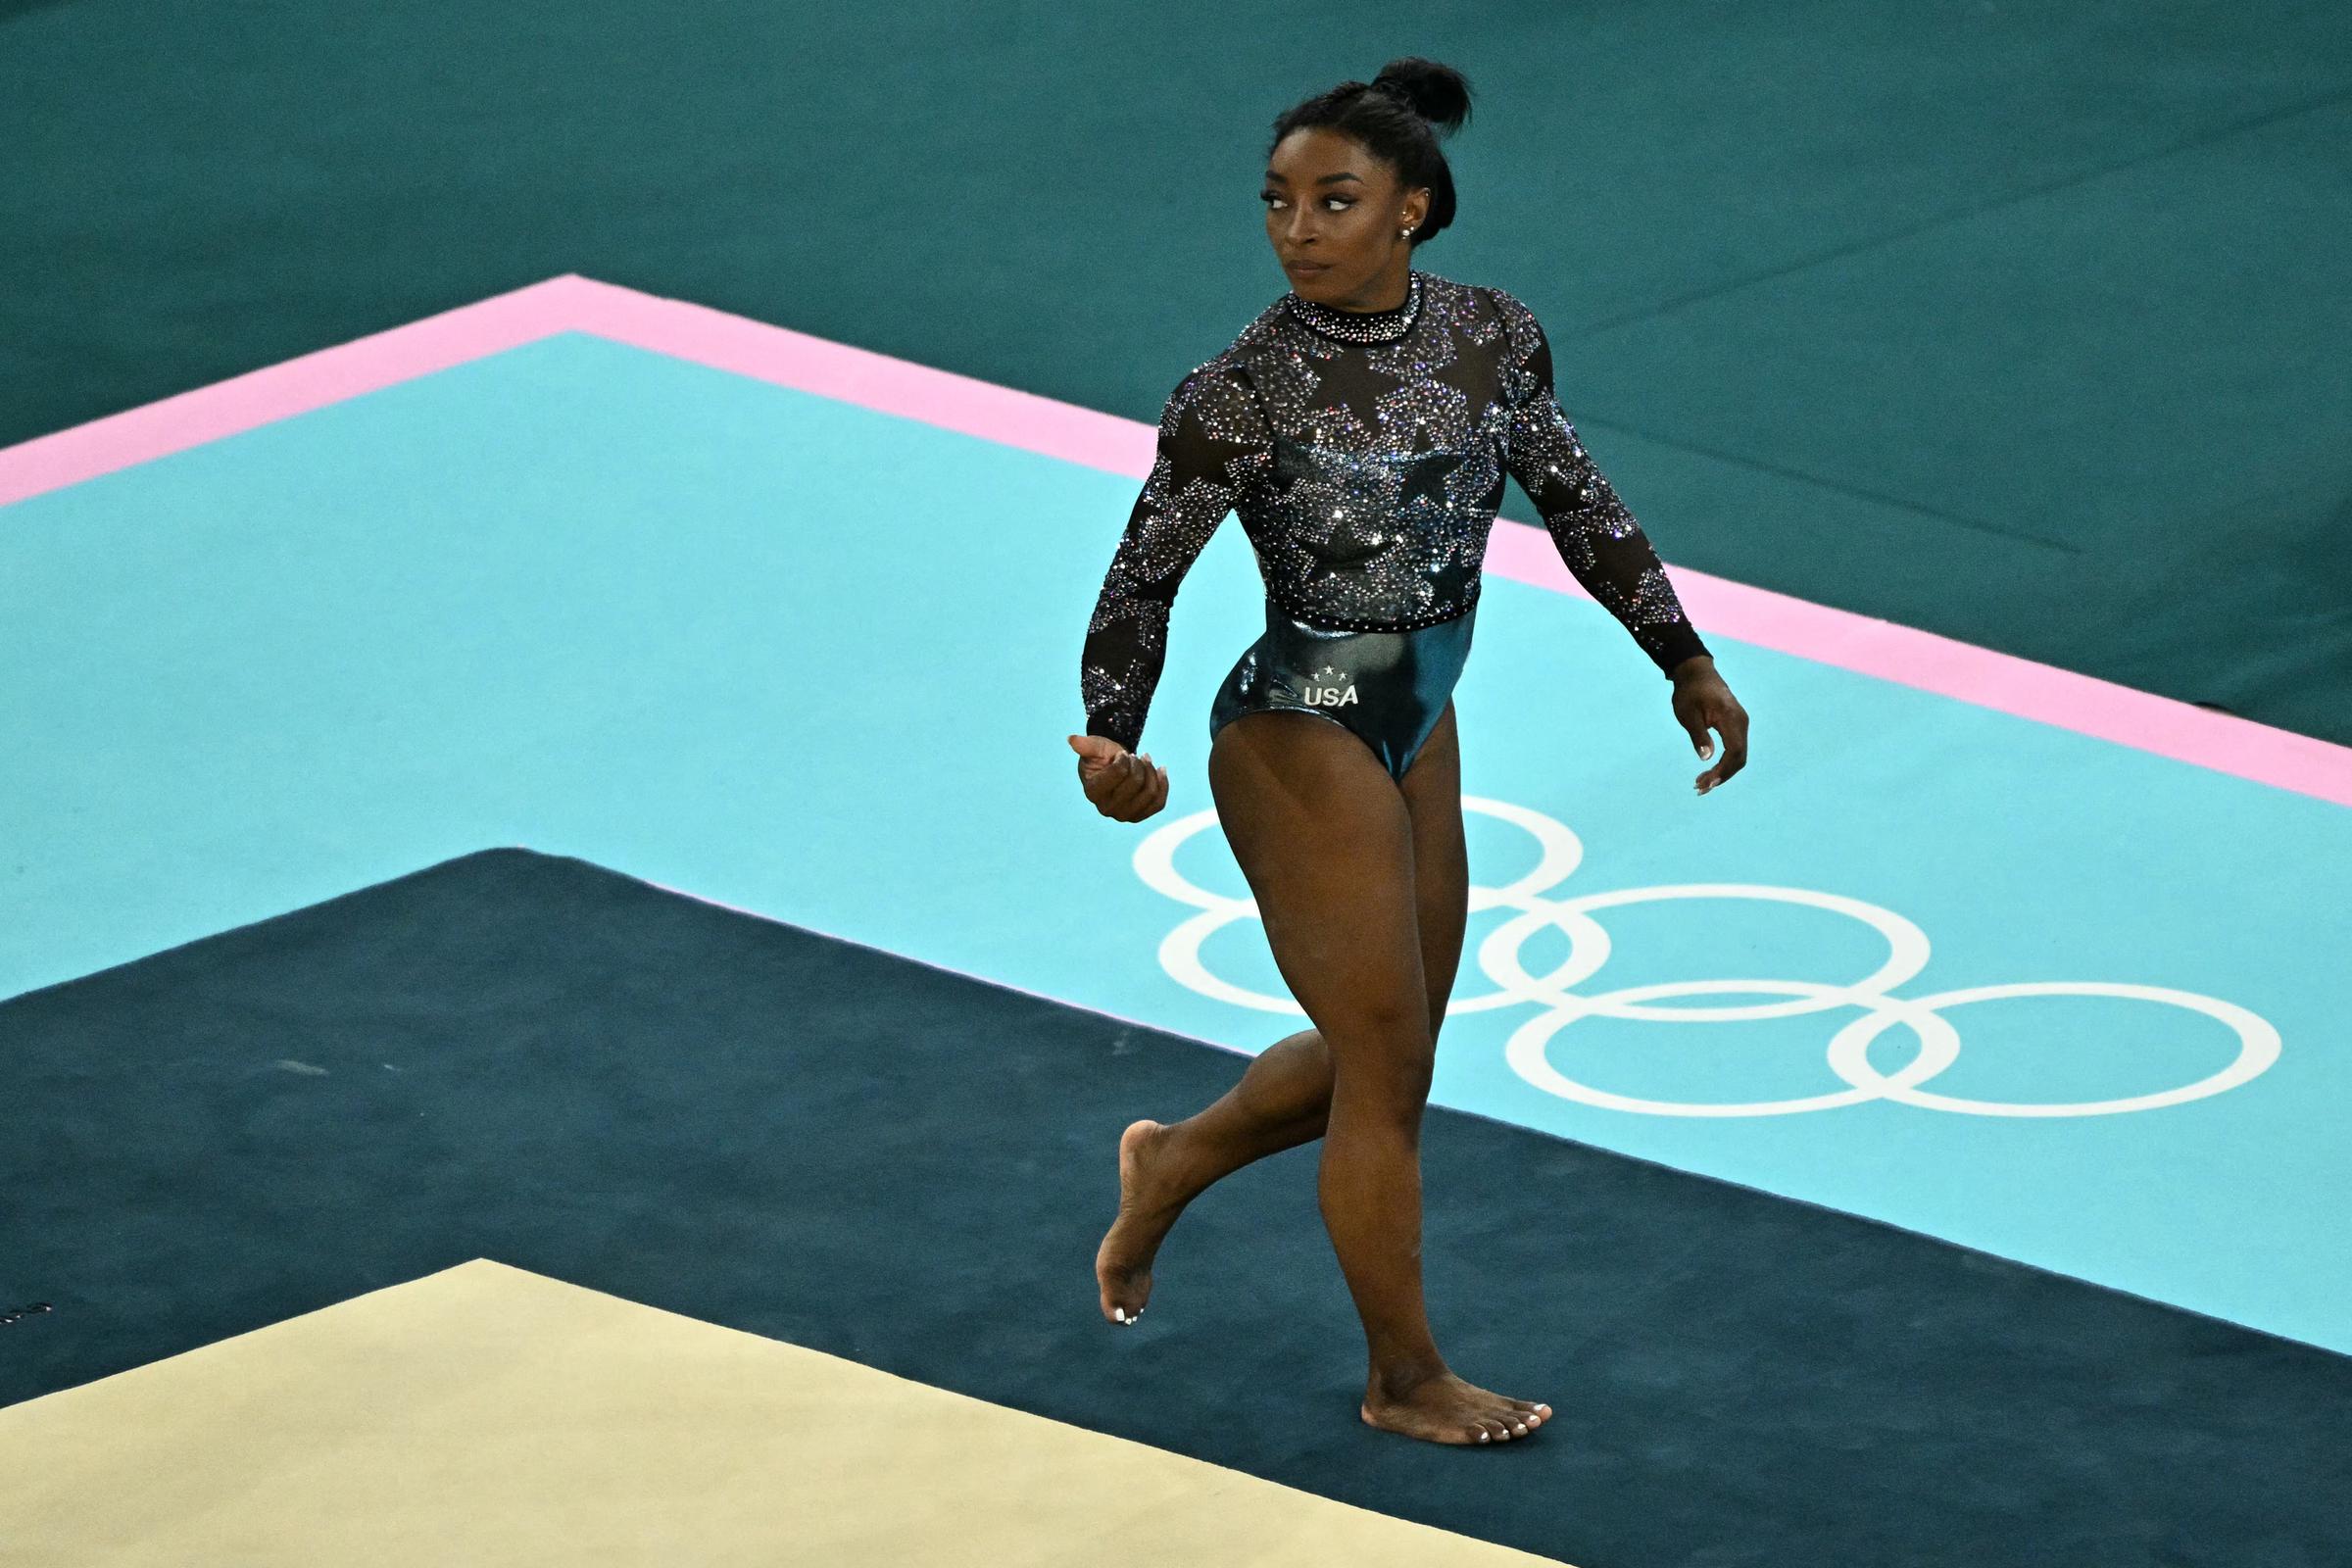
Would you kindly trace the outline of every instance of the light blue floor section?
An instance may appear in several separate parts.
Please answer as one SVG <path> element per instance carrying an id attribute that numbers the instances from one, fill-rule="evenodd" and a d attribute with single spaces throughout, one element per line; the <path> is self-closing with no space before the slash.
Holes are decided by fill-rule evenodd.
<path id="1" fill-rule="evenodd" d="M 1145 747 L 1172 770 L 1168 811 L 1140 826 L 1101 819 L 1074 783 L 1078 642 L 1134 482 L 582 336 L 568 334 L 0 511 L 0 996 L 51 984 L 497 844 L 566 854 L 970 973 L 1254 1052 L 1302 1022 L 1217 992 L 1282 992 L 1256 925 L 1200 909 L 1244 889 L 1207 810 L 1205 717 L 1213 685 L 1262 623 L 1253 563 L 1230 522 L 1187 580 Z M 1507 907 L 1474 912 L 1435 1100 L 1900 1225 L 2350 1352 L 2352 1262 L 2333 1204 L 2352 1184 L 2350 1103 L 2352 811 L 1754 647 L 1710 639 L 1756 727 L 1748 771 L 1705 800 L 1663 683 L 1617 624 L 1588 603 L 1492 577 L 1457 710 L 1472 812 L 1473 880 L 1492 889 L 1533 872 L 1544 833 L 1582 857 L 1538 897 L 1625 896 L 1533 931 L 1503 931 Z M 1801 1101 L 1849 1092 L 1831 1064 L 1899 1076 L 1925 1034 L 1950 1063 L 1916 1089 L 1959 1102 L 2065 1103 L 2162 1094 L 2225 1070 L 2239 1049 L 2231 1021 L 2278 1044 L 2275 1064 L 2224 1092 L 2123 1114 L 2006 1115 L 1880 1100 L 1760 1115 L 1671 1114 L 1569 1098 L 1549 1073 L 1624 1098 L 1689 1104 Z M 1757 1019 L 1564 1015 L 1599 995 L 1647 985 L 1655 1008 L 1761 1008 Z M 2103 991 L 1916 1004 L 1936 994 L 2051 981 L 2186 993 L 2209 1010 Z M 1872 988 L 1904 1020 L 1860 1043 L 1855 995 L 1894 950 L 1911 962 Z M 1693 883 L 1767 889 L 1764 897 L 1642 898 Z"/>

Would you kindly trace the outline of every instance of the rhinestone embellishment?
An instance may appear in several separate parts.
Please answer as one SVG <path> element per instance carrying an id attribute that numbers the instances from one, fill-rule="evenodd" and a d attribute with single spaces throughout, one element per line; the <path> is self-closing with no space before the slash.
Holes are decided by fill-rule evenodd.
<path id="1" fill-rule="evenodd" d="M 1384 311 L 1363 313 L 1343 311 L 1303 298 L 1293 291 L 1284 296 L 1284 302 L 1302 323 L 1325 335 L 1351 342 L 1392 342 L 1409 331 L 1420 311 L 1422 274 L 1416 270 L 1409 272 L 1407 299 L 1399 306 Z"/>
<path id="2" fill-rule="evenodd" d="M 1339 311 L 1287 293 L 1268 304 L 1228 346 L 1182 377 L 1162 410 L 1154 460 L 1105 572 L 1081 651 L 1080 690 L 1089 731 L 1135 750 L 1167 656 L 1170 614 L 1178 587 L 1226 514 L 1238 514 L 1270 605 L 1303 625 L 1332 632 L 1411 630 L 1459 617 L 1479 601 L 1487 544 L 1507 477 L 1517 480 L 1568 569 L 1665 674 L 1705 649 L 1642 531 L 1585 448 L 1556 394 L 1551 346 L 1529 307 L 1508 292 L 1412 270 L 1402 305 L 1373 314 Z M 1259 679 L 1245 653 L 1236 680 L 1246 692 Z"/>

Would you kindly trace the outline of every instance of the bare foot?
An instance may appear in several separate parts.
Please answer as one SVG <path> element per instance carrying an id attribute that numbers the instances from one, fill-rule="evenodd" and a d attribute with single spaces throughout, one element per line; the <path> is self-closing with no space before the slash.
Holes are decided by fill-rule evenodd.
<path id="1" fill-rule="evenodd" d="M 1140 1316 L 1152 1289 L 1151 1266 L 1161 1241 L 1182 1210 L 1183 1202 L 1171 1200 L 1163 1183 L 1154 1180 L 1160 1161 L 1156 1158 L 1168 1128 L 1145 1118 L 1127 1126 L 1119 1144 L 1120 1201 L 1117 1213 L 1099 1249 L 1096 1265 L 1102 1314 L 1107 1320 L 1132 1325 Z"/>
<path id="2" fill-rule="evenodd" d="M 1444 1444 L 1474 1444 L 1505 1441 L 1532 1434 L 1552 1412 L 1547 1404 L 1507 1397 L 1470 1384 L 1446 1371 L 1398 1392 L 1385 1391 L 1375 1379 L 1358 1412 L 1366 1423 L 1413 1438 Z"/>

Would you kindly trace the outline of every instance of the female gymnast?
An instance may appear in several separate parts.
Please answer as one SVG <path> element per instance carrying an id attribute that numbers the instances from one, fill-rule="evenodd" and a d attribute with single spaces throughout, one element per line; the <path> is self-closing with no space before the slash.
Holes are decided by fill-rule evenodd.
<path id="1" fill-rule="evenodd" d="M 1319 1207 L 1368 1340 L 1369 1373 L 1359 1417 L 1373 1426 L 1445 1445 L 1507 1441 L 1540 1428 L 1551 1407 L 1478 1388 L 1452 1374 L 1432 1339 L 1421 1281 L 1419 1128 L 1466 924 L 1468 883 L 1452 692 L 1469 649 L 1485 548 L 1508 472 L 1529 496 L 1571 571 L 1672 681 L 1671 710 L 1705 761 L 1717 731 L 1724 755 L 1694 781 L 1701 796 L 1744 765 L 1747 719 L 1687 618 L 1647 539 L 1591 460 L 1556 399 L 1548 341 L 1531 311 L 1510 293 L 1413 270 L 1413 248 L 1449 225 L 1456 194 L 1437 138 L 1468 118 L 1468 82 L 1451 68 L 1410 56 L 1298 104 L 1276 120 L 1263 194 L 1266 235 L 1292 286 L 1217 355 L 1183 377 L 1161 415 L 1155 461 L 1110 562 L 1084 642 L 1080 682 L 1087 733 L 1069 735 L 1085 795 L 1104 816 L 1138 822 L 1165 805 L 1168 773 L 1135 751 L 1164 660 L 1166 628 L 1178 584 L 1229 510 L 1238 512 L 1266 584 L 1266 629 L 1234 663 L 1210 706 L 1209 784 L 1220 824 L 1254 898 L 1276 967 L 1313 1025 L 1257 1054 L 1233 1090 L 1186 1121 L 1134 1121 L 1119 1140 L 1120 1206 L 1095 1261 L 1104 1318 L 1132 1325 L 1146 1308 L 1154 1252 L 1183 1208 L 1223 1174 L 1320 1136 Z"/>

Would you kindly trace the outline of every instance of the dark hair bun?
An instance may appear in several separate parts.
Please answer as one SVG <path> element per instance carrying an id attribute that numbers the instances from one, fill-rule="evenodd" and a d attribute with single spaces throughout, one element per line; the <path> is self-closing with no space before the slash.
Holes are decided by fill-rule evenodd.
<path id="1" fill-rule="evenodd" d="M 1395 58 L 1382 68 L 1371 86 L 1406 103 L 1441 134 L 1457 129 L 1470 116 L 1470 95 L 1467 80 L 1461 73 L 1444 64 L 1419 57 Z"/>

